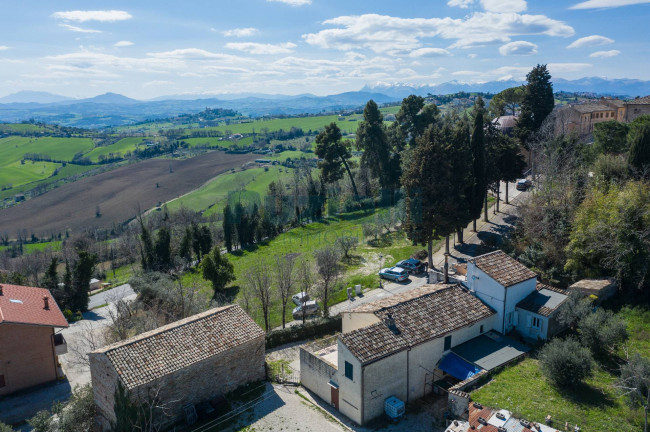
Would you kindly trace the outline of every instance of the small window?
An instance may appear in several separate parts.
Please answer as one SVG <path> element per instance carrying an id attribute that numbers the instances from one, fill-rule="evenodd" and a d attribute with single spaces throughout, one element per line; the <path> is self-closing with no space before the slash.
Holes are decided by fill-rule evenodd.
<path id="1" fill-rule="evenodd" d="M 533 317 L 532 320 L 532 327 L 538 329 L 540 329 L 541 325 L 541 321 L 539 317 Z"/>
<path id="2" fill-rule="evenodd" d="M 6 386 L 5 377 L 4 375 L 0 375 L 0 388 L 4 387 Z"/>
<path id="3" fill-rule="evenodd" d="M 482 334 L 484 331 L 484 325 L 480 325 L 480 333 Z"/>
<path id="4" fill-rule="evenodd" d="M 451 349 L 452 336 L 450 335 L 448 336 L 446 336 L 444 340 L 444 351 L 447 351 Z"/>
<path id="5" fill-rule="evenodd" d="M 346 361 L 345 362 L 345 377 L 351 380 L 353 380 L 353 365 Z"/>

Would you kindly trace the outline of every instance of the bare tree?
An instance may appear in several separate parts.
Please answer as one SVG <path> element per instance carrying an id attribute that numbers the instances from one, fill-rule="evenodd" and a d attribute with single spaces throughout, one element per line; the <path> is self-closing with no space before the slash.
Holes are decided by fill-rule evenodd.
<path id="1" fill-rule="evenodd" d="M 295 280 L 294 275 L 295 260 L 297 255 L 295 254 L 288 254 L 284 256 L 275 256 L 275 277 L 278 290 L 278 294 L 280 298 L 282 307 L 282 328 L 285 328 L 286 322 L 286 307 L 292 292 Z"/>
<path id="2" fill-rule="evenodd" d="M 625 395 L 632 406 L 641 406 L 644 410 L 644 416 L 645 420 L 644 427 L 644 432 L 648 432 L 648 412 L 650 408 L 650 359 L 645 358 L 637 353 L 631 357 L 625 349 L 627 361 L 621 368 L 621 375 L 615 387 L 619 389 Z"/>
<path id="3" fill-rule="evenodd" d="M 342 237 L 338 237 L 335 242 L 336 245 L 339 249 L 343 256 L 346 260 L 350 260 L 351 257 L 350 253 L 354 251 L 358 245 L 359 241 L 357 237 L 351 236 L 344 236 Z"/>
<path id="4" fill-rule="evenodd" d="M 266 332 L 270 332 L 270 318 L 269 314 L 270 310 L 272 280 L 271 271 L 267 262 L 263 260 L 260 260 L 250 268 L 245 277 L 245 282 L 250 290 L 254 293 L 255 297 L 259 300 L 262 310 Z"/>
<path id="5" fill-rule="evenodd" d="M 69 352 L 65 355 L 68 362 L 73 365 L 84 368 L 89 366 L 89 360 L 87 354 L 100 348 L 106 345 L 106 340 L 103 328 L 92 321 L 84 320 L 78 324 L 80 329 L 75 336 L 74 340 L 69 343 Z"/>
<path id="6" fill-rule="evenodd" d="M 337 249 L 331 245 L 313 252 L 316 259 L 317 270 L 320 277 L 320 282 L 319 286 L 320 290 L 320 296 L 323 303 L 323 311 L 325 317 L 329 317 L 329 306 L 328 304 L 330 291 L 332 290 L 338 280 L 342 270 L 340 262 L 340 255 Z"/>

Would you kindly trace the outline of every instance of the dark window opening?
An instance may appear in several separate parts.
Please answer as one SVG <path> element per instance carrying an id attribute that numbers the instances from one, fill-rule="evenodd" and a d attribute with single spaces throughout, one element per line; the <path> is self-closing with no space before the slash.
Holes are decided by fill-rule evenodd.
<path id="1" fill-rule="evenodd" d="M 480 327 L 480 333 L 482 334 L 484 331 L 484 327 L 482 324 Z"/>
<path id="2" fill-rule="evenodd" d="M 444 351 L 448 351 L 451 347 L 451 343 L 452 337 L 451 335 L 447 336 L 446 336 L 444 340 Z"/>
<path id="3" fill-rule="evenodd" d="M 345 377 L 351 380 L 353 380 L 353 365 L 345 361 Z"/>
<path id="4" fill-rule="evenodd" d="M 0 375 L 0 388 L 4 387 L 6 386 L 5 377 L 4 375 Z"/>

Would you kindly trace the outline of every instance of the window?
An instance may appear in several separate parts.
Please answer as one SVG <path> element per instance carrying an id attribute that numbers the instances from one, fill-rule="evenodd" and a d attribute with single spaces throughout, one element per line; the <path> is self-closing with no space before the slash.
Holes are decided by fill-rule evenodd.
<path id="1" fill-rule="evenodd" d="M 5 377 L 4 375 L 0 375 L 0 388 L 4 387 L 6 386 Z"/>
<path id="2" fill-rule="evenodd" d="M 345 362 L 345 377 L 351 380 L 353 380 L 353 365 L 346 361 Z"/>
<path id="3" fill-rule="evenodd" d="M 482 324 L 480 327 L 480 333 L 482 334 L 484 331 L 484 327 Z"/>
<path id="4" fill-rule="evenodd" d="M 444 351 L 446 351 L 450 350 L 451 346 L 452 336 L 450 335 L 448 336 L 446 336 L 444 340 Z"/>
<path id="5" fill-rule="evenodd" d="M 541 327 L 541 319 L 538 317 L 533 317 L 532 320 L 532 327 L 536 329 L 540 329 Z"/>

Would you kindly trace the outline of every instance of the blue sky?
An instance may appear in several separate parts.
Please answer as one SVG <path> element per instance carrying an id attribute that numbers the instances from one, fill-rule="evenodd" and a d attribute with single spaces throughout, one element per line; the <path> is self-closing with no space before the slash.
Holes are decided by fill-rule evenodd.
<path id="1" fill-rule="evenodd" d="M 650 79 L 650 0 L 496 0 L 360 1 L 322 0 L 104 1 L 3 0 L 3 21 L 0 30 L 0 96 L 23 90 L 47 91 L 74 97 L 87 97 L 111 91 L 140 99 L 176 94 L 211 94 L 252 92 L 292 94 L 309 93 L 322 95 L 357 90 L 366 84 L 387 83 L 434 84 L 454 80 L 472 82 L 523 78 L 535 63 L 548 63 L 553 76 L 571 79 L 587 76 Z"/>

